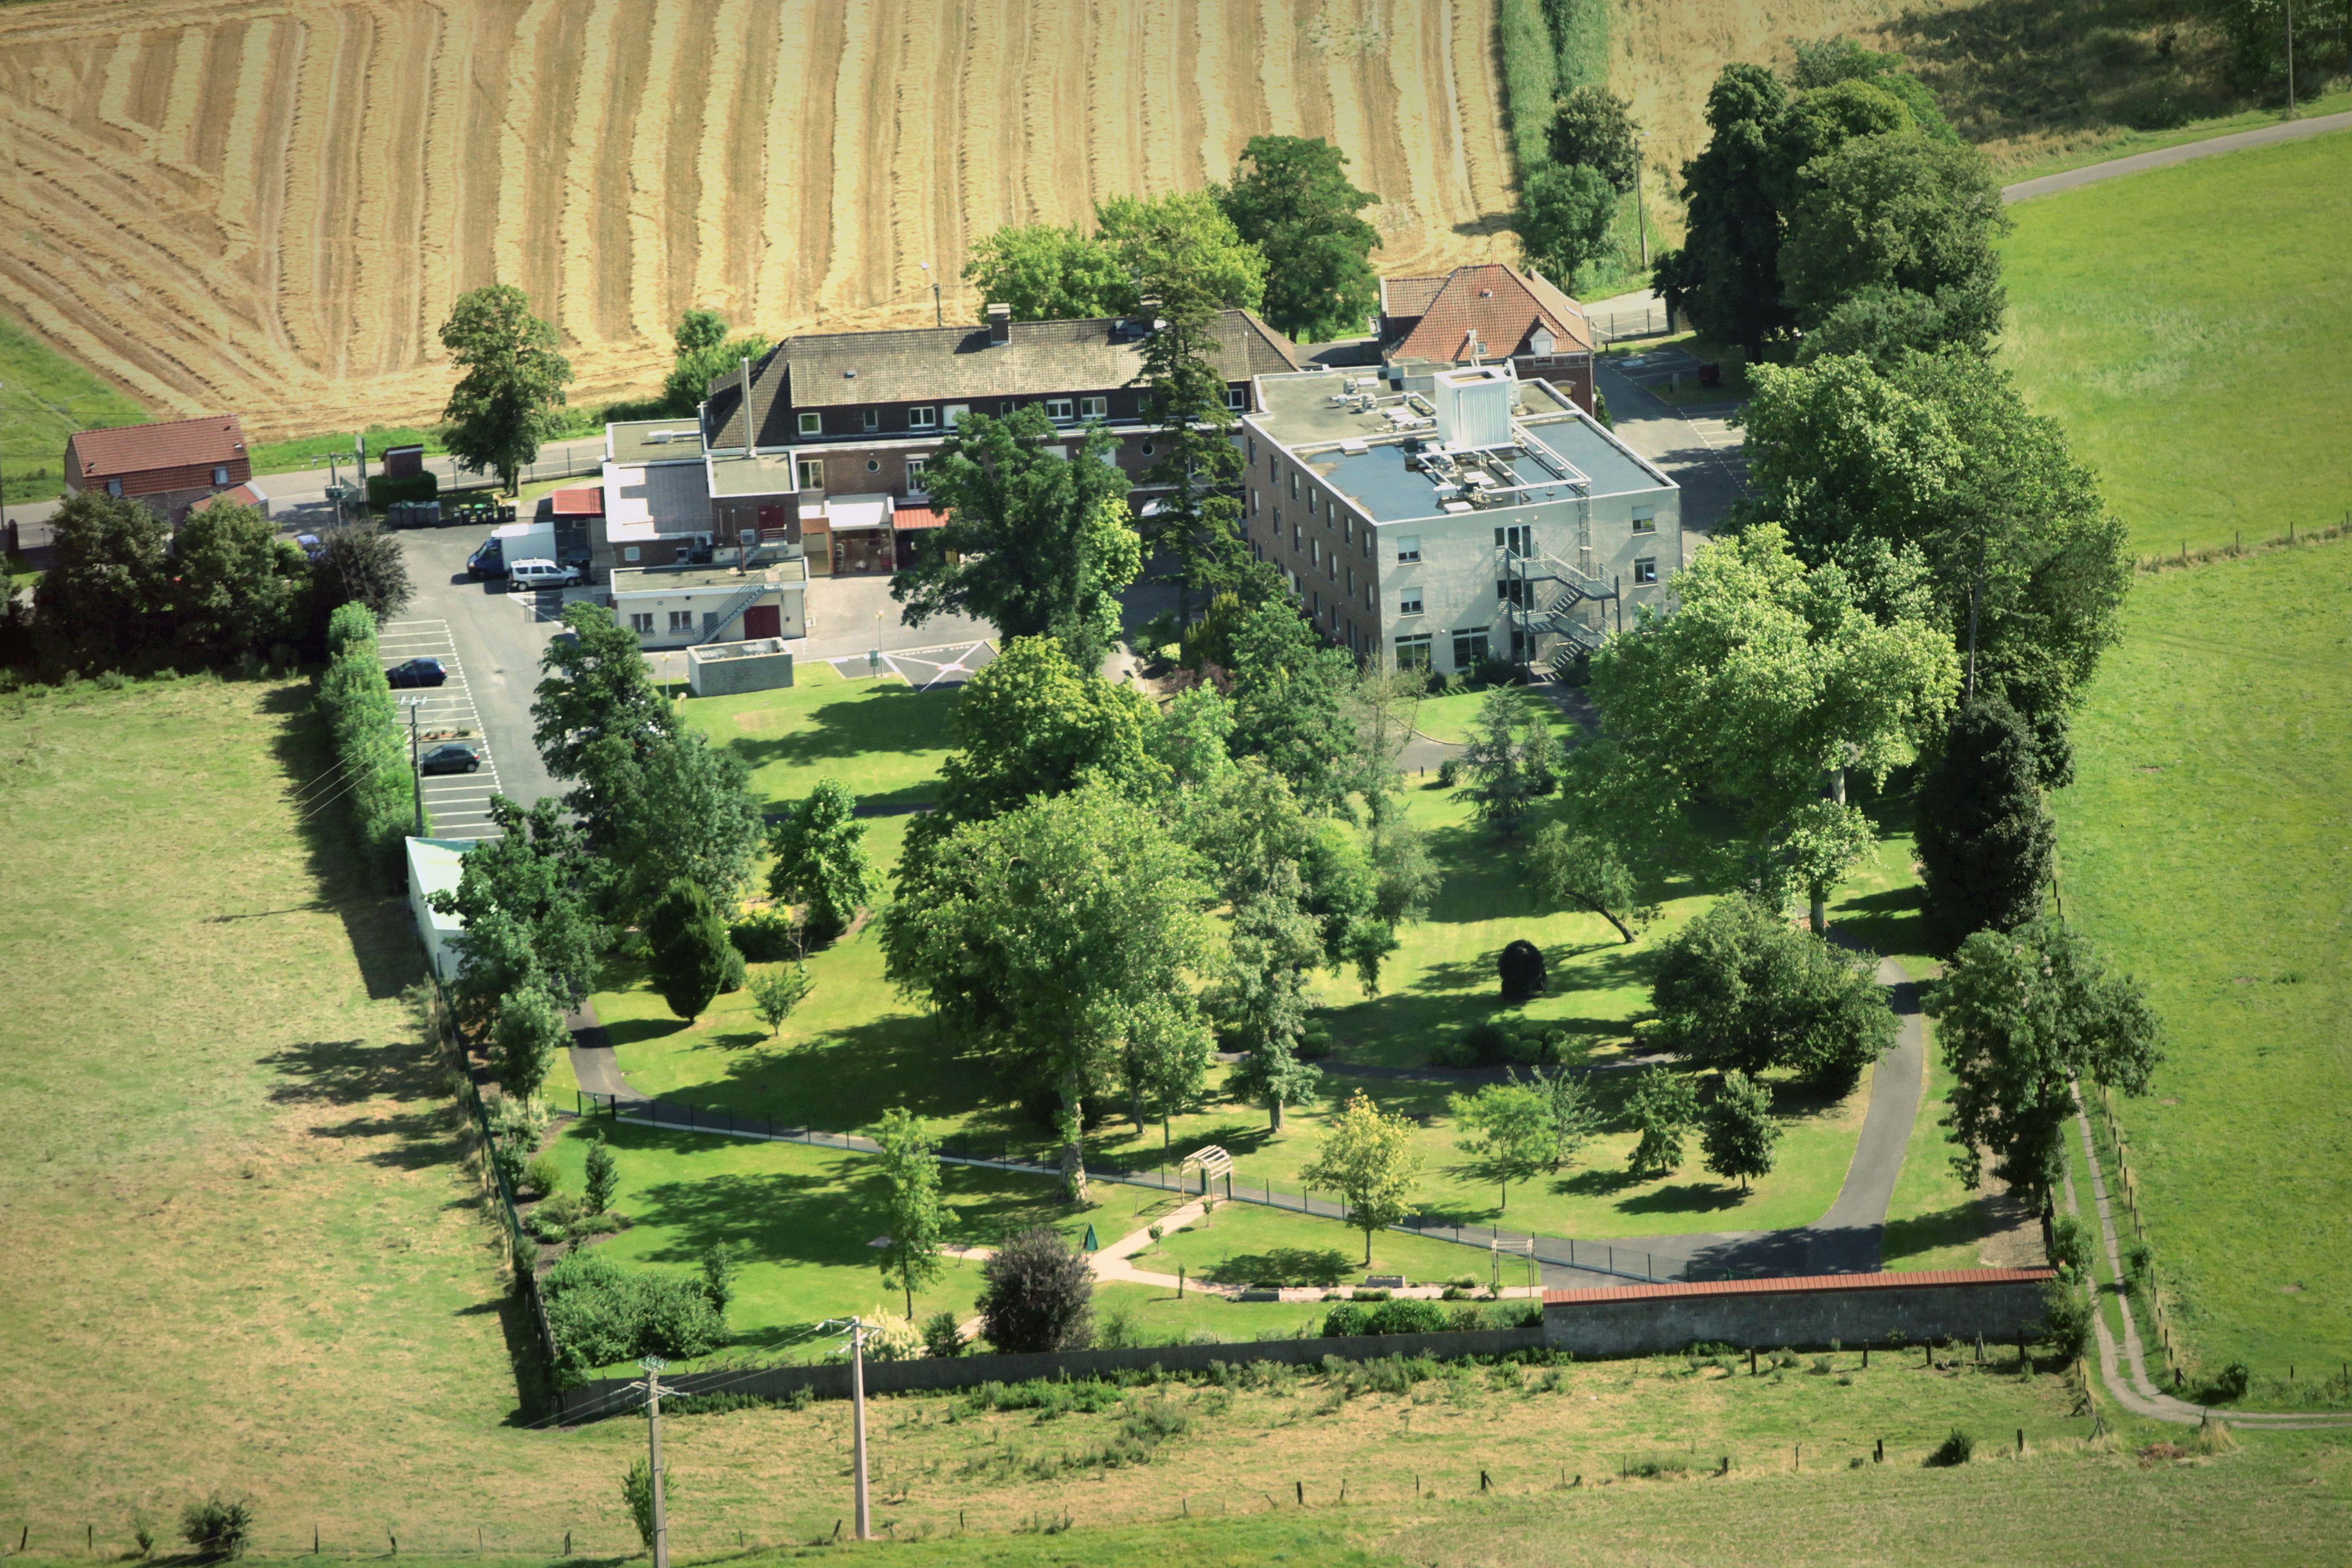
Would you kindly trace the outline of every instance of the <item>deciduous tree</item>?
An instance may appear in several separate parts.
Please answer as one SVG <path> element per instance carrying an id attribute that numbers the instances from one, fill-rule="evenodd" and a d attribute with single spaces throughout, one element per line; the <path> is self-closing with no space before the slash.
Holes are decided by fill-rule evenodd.
<path id="1" fill-rule="evenodd" d="M 904 1291 L 909 1321 L 913 1318 L 913 1293 L 940 1278 L 946 1270 L 940 1256 L 950 1215 L 942 1195 L 938 1149 L 920 1119 L 900 1106 L 887 1110 L 876 1135 L 889 1191 L 887 1207 L 889 1245 L 884 1248 L 880 1264 L 884 1282 Z"/>
<path id="2" fill-rule="evenodd" d="M 864 845 L 866 827 L 855 816 L 856 800 L 845 785 L 830 778 L 818 780 L 808 796 L 792 805 L 783 821 L 775 826 L 770 845 L 773 858 L 769 876 L 769 893 L 780 902 L 804 905 L 806 938 L 823 943 L 845 931 L 859 908 L 872 901 L 877 889 Z"/>
<path id="3" fill-rule="evenodd" d="M 1139 798 L 1156 794 L 1167 776 L 1151 758 L 1144 737 L 1154 715 L 1150 702 L 1135 691 L 1075 668 L 1056 641 L 1045 638 L 1014 638 L 966 685 L 950 719 L 960 747 L 942 766 L 941 824 L 975 820 L 1015 808 L 1034 797 L 1066 793 L 1091 778 Z"/>
<path id="4" fill-rule="evenodd" d="M 553 1063 L 555 1053 L 568 1045 L 571 1036 L 553 1000 L 541 985 L 527 985 L 501 999 L 495 1033 L 496 1060 L 501 1085 L 509 1094 L 526 1100 L 535 1098 Z"/>
<path id="5" fill-rule="evenodd" d="M 1076 225 L 1037 224 L 1004 226 L 976 241 L 961 273 L 973 287 L 982 306 L 999 302 L 1010 306 L 1014 320 L 1023 321 L 1079 320 L 1130 313 L 1134 288 L 1111 249 Z"/>
<path id="6" fill-rule="evenodd" d="M 220 501 L 188 515 L 172 542 L 171 557 L 176 577 L 172 595 L 176 637 L 180 646 L 210 663 L 264 649 L 288 635 L 295 595 L 310 566 L 290 542 L 281 542 L 268 521 L 250 506 Z"/>
<path id="7" fill-rule="evenodd" d="M 721 909 L 730 909 L 751 873 L 766 833 L 758 804 L 750 794 L 747 767 L 732 750 L 712 746 L 700 732 L 677 728 L 641 737 L 605 736 L 588 747 L 585 771 L 604 810 L 590 822 L 593 842 L 607 856 L 617 908 L 641 909 L 674 880 L 684 878 L 705 889 Z"/>
<path id="8" fill-rule="evenodd" d="M 1343 700 L 1352 677 L 1346 651 L 1325 646 L 1287 601 L 1269 601 L 1246 611 L 1235 637 L 1233 697 L 1234 710 L 1234 747 L 1237 755 L 1256 755 L 1286 779 L 1303 805 L 1312 811 L 1343 805 L 1354 774 L 1353 731 L 1343 721 Z"/>
<path id="9" fill-rule="evenodd" d="M 1670 1173 L 1682 1163 L 1683 1142 L 1698 1113 L 1696 1093 L 1690 1080 L 1654 1066 L 1643 1073 L 1628 1103 L 1628 1117 L 1641 1136 L 1634 1149 L 1628 1153 L 1629 1166 L 1635 1176 L 1653 1176 Z"/>
<path id="10" fill-rule="evenodd" d="M 1288 863 L 1276 863 L 1263 882 L 1234 906 L 1223 975 L 1212 994 L 1211 1006 L 1245 1055 L 1227 1083 L 1234 1097 L 1267 1110 L 1273 1131 L 1281 1131 L 1286 1105 L 1312 1103 L 1320 1082 L 1320 1070 L 1297 1059 L 1297 1049 L 1308 1010 L 1307 976 L 1325 961 L 1325 950 L 1319 923 L 1300 907 L 1301 887 L 1297 870 Z"/>
<path id="11" fill-rule="evenodd" d="M 1360 1089 L 1328 1121 L 1316 1157 L 1299 1173 L 1305 1187 L 1339 1194 L 1350 1221 L 1366 1235 L 1365 1263 L 1370 1265 L 1372 1234 L 1400 1221 L 1409 1213 L 1412 1192 L 1420 1172 L 1420 1158 L 1412 1146 L 1414 1127 L 1405 1116 L 1382 1113 Z"/>
<path id="12" fill-rule="evenodd" d="M 642 644 L 604 606 L 579 600 L 565 605 L 562 618 L 572 636 L 552 639 L 541 656 L 542 679 L 531 709 L 535 742 L 550 774 L 579 784 L 565 802 L 584 819 L 598 820 L 609 811 L 585 768 L 590 748 L 601 740 L 616 739 L 634 755 L 655 738 L 671 733 L 677 724 L 669 703 L 653 685 L 647 674 Z"/>
<path id="13" fill-rule="evenodd" d="M 782 964 L 752 976 L 749 984 L 757 1015 L 770 1026 L 772 1037 L 814 986 L 804 966 L 799 963 Z"/>
<path id="14" fill-rule="evenodd" d="M 1558 100 L 1549 131 L 1549 144 L 1553 161 L 1560 165 L 1589 167 L 1620 195 L 1633 191 L 1639 165 L 1638 126 L 1631 120 L 1628 102 L 1604 87 L 1588 83 L 1578 86 Z"/>
<path id="15" fill-rule="evenodd" d="M 2038 917 L 2055 848 L 2055 830 L 2038 782 L 2038 756 L 2033 736 L 2021 717 L 2000 697 L 1987 693 L 1963 702 L 1955 713 L 1919 784 L 1915 817 L 1929 936 L 1938 951 L 1949 951 L 1977 930 L 2012 931 Z"/>
<path id="16" fill-rule="evenodd" d="M 1541 828 L 1531 842 L 1524 861 L 1528 889 L 1538 910 L 1577 907 L 1603 917 L 1629 945 L 1636 939 L 1630 922 L 1636 919 L 1637 883 L 1616 846 L 1601 835 L 1554 821 Z"/>
<path id="17" fill-rule="evenodd" d="M 165 642 L 170 635 L 167 610 L 172 593 L 168 524 L 142 501 L 85 489 L 66 500 L 52 516 L 51 563 L 34 589 L 33 632 L 47 658 L 65 668 L 110 668 Z"/>
<path id="18" fill-rule="evenodd" d="M 1619 194 L 1601 172 L 1590 166 L 1556 164 L 1536 169 L 1524 176 L 1519 205 L 1510 221 L 1518 237 L 1524 263 L 1564 287 L 1572 287 L 1578 268 L 1609 253 L 1610 232 L 1616 216 Z"/>
<path id="19" fill-rule="evenodd" d="M 1775 909 L 1736 895 L 1719 901 L 1670 939 L 1661 951 L 1652 989 L 1662 1040 L 1694 1065 L 1757 1074 L 1774 1067 L 1790 1068 L 1822 1092 L 1842 1095 L 1851 1090 L 1863 1070 L 1895 1044 L 1898 1025 L 1874 976 L 1874 959 L 1835 947 L 1811 932 L 1793 930 Z"/>
<path id="20" fill-rule="evenodd" d="M 361 521 L 329 529 L 320 537 L 321 554 L 310 572 L 314 599 L 328 613 L 344 604 L 365 605 L 380 622 L 398 615 L 413 599 L 414 589 L 399 539 L 372 521 Z"/>
<path id="21" fill-rule="evenodd" d="M 1601 1116 L 1586 1073 L 1557 1066 L 1549 1072 L 1539 1065 L 1530 1069 L 1531 1083 L 1543 1096 L 1552 1131 L 1550 1170 L 1555 1172 L 1576 1156 L 1600 1129 Z M 1506 1068 L 1515 1078 L 1517 1071 Z"/>
<path id="22" fill-rule="evenodd" d="M 1528 1182 L 1552 1166 L 1558 1157 L 1550 1095 L 1542 1086 L 1515 1082 L 1485 1085 L 1473 1095 L 1449 1094 L 1448 1110 L 1457 1125 L 1456 1147 L 1475 1158 L 1487 1178 L 1497 1181 L 1500 1192 L 1498 1208 L 1507 1208 L 1508 1185 L 1514 1181 Z"/>
<path id="23" fill-rule="evenodd" d="M 1801 326 L 1819 326 L 1843 303 L 1865 289 L 1916 296 L 1937 304 L 1940 331 L 1921 350 L 1953 344 L 1981 352 L 1999 331 L 2005 299 L 1994 241 L 2010 227 L 1990 165 L 1981 153 L 1968 144 L 1923 139 L 1906 127 L 1901 132 L 1850 140 L 1804 167 L 1804 191 L 1791 213 L 1780 266 L 1786 300 Z"/>
<path id="24" fill-rule="evenodd" d="M 1772 1118 L 1770 1094 L 1761 1084 L 1735 1070 L 1724 1076 L 1702 1114 L 1700 1140 L 1705 1169 L 1724 1178 L 1738 1181 L 1743 1193 L 1748 1192 L 1752 1180 L 1769 1173 L 1774 1165 L 1774 1150 L 1782 1130 Z"/>
<path id="25" fill-rule="evenodd" d="M 1810 926 L 1815 933 L 1826 932 L 1825 907 L 1828 894 L 1846 872 L 1864 860 L 1876 847 L 1876 832 L 1869 818 L 1857 808 L 1826 798 L 1798 807 L 1774 829 L 1770 852 L 1774 864 L 1808 898 Z"/>
<path id="26" fill-rule="evenodd" d="M 528 810 L 503 796 L 492 795 L 488 811 L 496 832 L 477 841 L 462 857 L 458 887 L 429 895 L 436 910 L 458 917 L 464 928 L 464 939 L 457 944 L 457 970 L 450 986 L 460 1019 L 478 1031 L 489 1027 L 508 994 L 536 988 L 546 990 L 560 1006 L 577 1007 L 596 983 L 597 959 L 607 935 L 594 916 L 592 897 L 597 876 L 582 831 L 566 819 L 557 801 L 543 799 Z"/>
<path id="27" fill-rule="evenodd" d="M 535 458 L 540 444 L 556 429 L 555 410 L 564 403 L 563 388 L 573 377 L 569 363 L 556 351 L 557 335 L 551 325 L 532 315 L 527 294 L 511 285 L 491 283 L 457 297 L 439 338 L 461 374 L 443 411 L 445 446 L 467 466 L 495 472 L 508 493 L 516 493 L 520 471 Z"/>
<path id="28" fill-rule="evenodd" d="M 1264 314 L 1276 328 L 1303 342 L 1360 334 L 1378 302 L 1378 276 L 1368 258 L 1379 240 L 1378 231 L 1358 215 L 1380 198 L 1353 185 L 1346 174 L 1347 157 L 1323 139 L 1260 134 L 1246 142 L 1230 184 L 1218 194 L 1219 204 L 1242 240 L 1256 246 L 1266 258 Z"/>

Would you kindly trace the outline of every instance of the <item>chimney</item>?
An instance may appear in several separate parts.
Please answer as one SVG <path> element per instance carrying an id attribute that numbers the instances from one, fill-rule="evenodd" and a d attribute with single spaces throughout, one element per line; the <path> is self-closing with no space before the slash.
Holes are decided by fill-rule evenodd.
<path id="1" fill-rule="evenodd" d="M 1012 307 L 1007 303 L 997 302 L 987 304 L 986 310 L 990 346 L 1008 345 L 1012 340 Z"/>

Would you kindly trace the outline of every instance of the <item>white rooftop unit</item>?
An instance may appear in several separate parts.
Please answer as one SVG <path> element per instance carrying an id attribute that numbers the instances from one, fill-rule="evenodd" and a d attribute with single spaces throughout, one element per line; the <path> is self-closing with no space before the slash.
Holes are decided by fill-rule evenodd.
<path id="1" fill-rule="evenodd" d="M 1450 450 L 1471 451 L 1510 445 L 1515 385 L 1507 367 L 1481 366 L 1436 373 L 1429 397 L 1435 410 L 1436 427 L 1441 440 Z"/>

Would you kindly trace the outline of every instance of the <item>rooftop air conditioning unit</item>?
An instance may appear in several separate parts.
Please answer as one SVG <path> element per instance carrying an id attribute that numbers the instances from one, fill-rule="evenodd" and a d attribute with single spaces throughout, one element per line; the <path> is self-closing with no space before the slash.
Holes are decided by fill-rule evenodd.
<path id="1" fill-rule="evenodd" d="M 1512 381 L 1500 367 L 1472 367 L 1436 374 L 1431 395 L 1438 427 L 1448 445 L 1463 451 L 1507 446 L 1511 441 Z"/>
<path id="2" fill-rule="evenodd" d="M 646 434 L 643 438 L 646 444 L 668 444 L 673 442 L 692 439 L 696 432 L 685 430 L 656 430 Z"/>

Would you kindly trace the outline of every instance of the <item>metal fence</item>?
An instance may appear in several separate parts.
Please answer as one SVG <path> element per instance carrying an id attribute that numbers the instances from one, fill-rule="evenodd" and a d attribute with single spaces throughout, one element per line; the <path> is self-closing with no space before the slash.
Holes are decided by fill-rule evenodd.
<path id="1" fill-rule="evenodd" d="M 1688 1262 L 1602 1242 L 1532 1236 L 1431 1215 L 1412 1215 L 1385 1229 L 1549 1265 L 1646 1283 L 1674 1282 L 1695 1278 Z M 861 1153 L 880 1152 L 871 1139 L 652 1100 L 628 1100 L 583 1090 L 575 1100 L 580 1115 L 600 1114 L 619 1122 L 771 1142 L 789 1142 Z M 1062 1170 L 1052 1148 L 1034 1151 L 1012 1140 L 982 1140 L 952 1133 L 938 1148 L 943 1163 L 1058 1178 Z M 1220 1178 L 1222 1198 L 1346 1221 L 1347 1205 L 1332 1197 L 1281 1191 L 1236 1171 Z M 1146 1166 L 1089 1152 L 1086 1164 L 1088 1179 L 1114 1181 L 1178 1194 L 1199 1194 L 1204 1182 L 1171 1173 L 1166 1163 Z"/>
<path id="2" fill-rule="evenodd" d="M 474 1078 L 464 1043 L 457 1030 L 446 993 L 436 978 L 433 983 L 439 1038 L 460 1086 L 458 1096 L 467 1113 L 469 1140 L 482 1165 L 495 1209 L 509 1248 L 509 1259 L 519 1290 L 529 1306 L 545 1366 L 551 1377 L 557 1363 L 556 1342 L 538 1286 L 534 1262 L 538 1247 L 524 1229 L 514 1194 L 494 1156 L 494 1140 L 483 1100 Z"/>
<path id="3" fill-rule="evenodd" d="M 1586 317 L 1596 345 L 1624 339 L 1667 334 L 1675 329 L 1670 314 L 1662 304 L 1654 304 L 1640 311 L 1622 311 Z"/>

